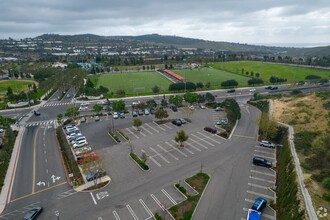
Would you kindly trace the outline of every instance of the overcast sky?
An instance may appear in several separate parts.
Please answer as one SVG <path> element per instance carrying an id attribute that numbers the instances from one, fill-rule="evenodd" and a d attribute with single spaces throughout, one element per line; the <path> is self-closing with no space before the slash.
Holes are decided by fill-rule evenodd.
<path id="1" fill-rule="evenodd" d="M 11 37 L 16 38 L 34 37 L 45 33 L 60 34 L 81 34 L 88 33 L 107 36 L 120 35 L 139 35 L 155 33 L 166 35 L 173 35 L 217 41 L 235 42 L 253 44 L 278 45 L 291 46 L 330 45 L 330 0 L 161 0 L 44 0 L 0 0 L 0 39 Z"/>

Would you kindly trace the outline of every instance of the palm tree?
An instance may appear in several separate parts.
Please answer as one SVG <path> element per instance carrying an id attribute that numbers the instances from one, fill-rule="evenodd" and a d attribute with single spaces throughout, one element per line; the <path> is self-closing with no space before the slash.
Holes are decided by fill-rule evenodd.
<path id="1" fill-rule="evenodd" d="M 175 139 L 176 142 L 179 143 L 180 147 L 183 147 L 184 145 L 183 143 L 188 140 L 189 137 L 187 136 L 183 130 L 179 130 L 181 131 L 178 131 L 176 136 Z"/>

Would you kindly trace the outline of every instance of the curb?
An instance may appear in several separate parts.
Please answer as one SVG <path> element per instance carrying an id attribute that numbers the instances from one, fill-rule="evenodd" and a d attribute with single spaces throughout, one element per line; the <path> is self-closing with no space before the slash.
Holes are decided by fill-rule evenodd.
<path id="1" fill-rule="evenodd" d="M 150 171 L 150 167 L 147 165 L 149 168 L 148 170 L 144 170 L 130 155 L 131 154 L 128 154 L 129 158 L 143 171 L 146 172 Z M 140 158 L 141 161 L 141 158 L 137 155 L 134 153 L 136 156 Z"/>
<path id="2" fill-rule="evenodd" d="M 198 207 L 200 203 L 207 188 L 211 180 L 211 175 L 207 174 L 209 176 L 209 180 L 203 191 L 197 204 L 195 208 L 193 213 L 192 214 L 191 219 L 193 219 L 195 213 L 198 208 Z"/>

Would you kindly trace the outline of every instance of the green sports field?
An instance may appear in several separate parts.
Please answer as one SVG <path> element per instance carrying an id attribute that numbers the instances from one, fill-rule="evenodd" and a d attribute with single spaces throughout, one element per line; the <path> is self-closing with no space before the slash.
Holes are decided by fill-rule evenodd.
<path id="1" fill-rule="evenodd" d="M 235 80 L 239 83 L 239 86 L 246 85 L 247 85 L 247 81 L 251 78 L 241 75 L 235 74 L 217 69 L 211 68 L 204 68 L 200 69 L 190 69 L 178 70 L 174 70 L 172 71 L 176 73 L 187 79 L 187 81 L 190 81 L 196 83 L 201 81 L 204 85 L 208 82 L 210 82 L 212 87 L 220 87 L 221 82 L 228 80 L 234 79 Z"/>
<path id="2" fill-rule="evenodd" d="M 134 95 L 151 94 L 152 92 L 152 88 L 156 85 L 160 87 L 161 91 L 167 91 L 171 81 L 170 81 L 158 73 L 156 72 L 126 72 L 124 73 L 115 73 L 105 74 L 99 75 L 97 79 L 97 83 L 96 87 L 102 86 L 106 87 L 111 91 L 115 93 L 117 90 L 121 89 L 125 90 L 126 94 Z"/>
<path id="3" fill-rule="evenodd" d="M 28 85 L 30 84 L 32 85 L 33 83 L 37 84 L 37 82 L 30 80 L 2 80 L 4 81 L 0 81 L 0 93 L 5 94 L 7 92 L 7 88 L 10 87 L 11 87 L 14 93 L 18 93 L 22 91 L 28 90 Z"/>
<path id="4" fill-rule="evenodd" d="M 309 75 L 315 75 L 320 76 L 323 78 L 330 78 L 330 70 L 324 70 L 308 68 L 299 67 L 286 65 L 282 64 L 278 64 L 258 62 L 249 62 L 244 61 L 240 62 L 230 62 L 214 63 L 209 65 L 216 69 L 230 72 L 235 73 L 242 76 L 242 68 L 244 68 L 244 72 L 248 71 L 249 72 L 253 71 L 255 73 L 260 73 L 260 78 L 264 80 L 265 82 L 269 82 L 269 78 L 272 76 L 276 76 L 282 78 L 286 78 L 290 82 L 295 82 L 305 80 L 305 77 Z"/>

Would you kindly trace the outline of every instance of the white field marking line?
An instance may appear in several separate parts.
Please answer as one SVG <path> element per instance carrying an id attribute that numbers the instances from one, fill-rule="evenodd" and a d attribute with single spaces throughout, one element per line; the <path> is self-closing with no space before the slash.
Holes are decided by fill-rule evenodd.
<path id="1" fill-rule="evenodd" d="M 261 157 L 273 160 L 275 160 L 275 158 L 274 157 L 270 157 L 257 154 L 254 154 L 254 156 Z"/>
<path id="2" fill-rule="evenodd" d="M 202 141 L 203 141 L 211 146 L 215 146 L 215 145 L 205 140 L 205 137 L 204 139 L 197 136 L 193 134 L 190 134 L 196 138 L 201 140 Z"/>
<path id="3" fill-rule="evenodd" d="M 120 220 L 120 218 L 115 210 L 114 212 L 113 210 L 113 214 L 116 219 L 116 220 Z"/>
<path id="4" fill-rule="evenodd" d="M 154 216 L 150 209 L 149 209 L 142 199 L 139 199 L 139 200 L 142 205 L 146 210 L 150 216 L 150 217 L 147 218 L 148 220 L 149 218 Z"/>
<path id="5" fill-rule="evenodd" d="M 138 139 L 140 138 L 131 131 L 127 128 L 126 129 L 127 131 Z"/>
<path id="6" fill-rule="evenodd" d="M 187 142 L 185 143 L 190 146 L 196 150 L 200 152 L 202 151 L 198 148 Z"/>
<path id="7" fill-rule="evenodd" d="M 158 205 L 164 212 L 165 209 L 161 204 L 157 198 L 152 194 L 150 194 L 150 195 Z"/>
<path id="8" fill-rule="evenodd" d="M 207 149 L 209 148 L 203 145 L 197 141 L 194 140 L 190 138 L 188 140 L 193 142 L 194 143 L 198 144 L 199 145 L 205 149 Z"/>
<path id="9" fill-rule="evenodd" d="M 258 184 L 248 183 L 248 185 L 254 187 L 264 189 L 266 189 L 267 191 L 268 187 L 259 185 Z"/>
<path id="10" fill-rule="evenodd" d="M 209 139 L 214 142 L 218 144 L 221 144 L 221 142 L 219 142 L 213 139 L 212 138 L 207 136 L 200 132 L 197 132 L 197 133 L 206 138 Z M 214 135 L 211 136 L 214 137 Z"/>
<path id="11" fill-rule="evenodd" d="M 195 153 L 190 150 L 184 147 L 182 148 L 192 154 L 193 154 Z M 171 141 L 176 144 L 175 140 L 172 139 Z"/>
<path id="12" fill-rule="evenodd" d="M 129 211 L 135 220 L 140 220 L 138 218 L 128 203 L 126 206 Z"/>
<path id="13" fill-rule="evenodd" d="M 152 134 L 154 134 L 142 126 L 139 127 L 141 128 L 150 134 L 151 135 Z"/>
<path id="14" fill-rule="evenodd" d="M 97 203 L 91 191 L 90 194 L 93 200 L 95 205 L 97 205 Z"/>
<path id="15" fill-rule="evenodd" d="M 262 216 L 263 217 L 270 219 L 275 220 L 274 216 L 273 216 L 266 214 L 263 213 Z M 247 208 L 243 208 L 243 211 L 248 212 L 249 209 Z M 242 219 L 244 219 L 243 217 Z"/>
<path id="16" fill-rule="evenodd" d="M 265 182 L 273 184 L 275 184 L 275 182 L 273 181 L 268 180 L 256 177 L 250 176 L 250 178 L 256 180 Z"/>
<path id="17" fill-rule="evenodd" d="M 164 142 L 173 149 L 177 151 L 179 153 L 185 157 L 187 157 L 187 155 L 182 152 L 168 142 Z"/>
<path id="18" fill-rule="evenodd" d="M 275 152 L 267 152 L 259 150 L 253 150 L 256 152 L 265 153 L 263 154 L 268 154 L 275 155 Z"/>
<path id="19" fill-rule="evenodd" d="M 163 128 L 155 122 L 153 121 L 154 124 L 159 128 L 164 131 L 165 131 L 167 130 Z"/>
<path id="20" fill-rule="evenodd" d="M 271 199 L 273 200 L 274 198 L 275 197 L 264 194 L 252 191 L 247 190 L 247 193 L 259 196 L 266 198 Z"/>
<path id="21" fill-rule="evenodd" d="M 269 176 L 273 177 L 277 176 L 276 175 L 268 173 L 258 171 L 254 170 L 250 170 L 251 172 L 260 174 Z"/>
<path id="22" fill-rule="evenodd" d="M 160 132 L 148 124 L 143 124 L 147 126 L 158 133 Z"/>
<path id="23" fill-rule="evenodd" d="M 166 197 L 175 205 L 178 203 L 163 189 L 161 190 Z"/>
<path id="24" fill-rule="evenodd" d="M 151 147 L 149 148 L 158 156 L 163 159 L 166 163 L 170 163 L 171 162 L 167 160 L 163 155 L 159 154 L 156 150 Z"/>
<path id="25" fill-rule="evenodd" d="M 170 156 L 176 160 L 178 160 L 178 158 L 176 157 L 170 152 L 162 147 L 161 145 L 157 144 L 157 146 L 165 152 L 169 154 Z"/>
<path id="26" fill-rule="evenodd" d="M 173 129 L 173 128 L 165 124 L 162 125 L 166 127 L 169 129 Z"/>

